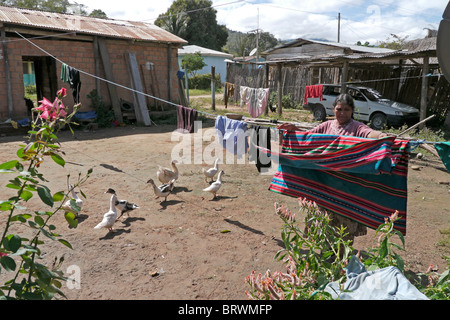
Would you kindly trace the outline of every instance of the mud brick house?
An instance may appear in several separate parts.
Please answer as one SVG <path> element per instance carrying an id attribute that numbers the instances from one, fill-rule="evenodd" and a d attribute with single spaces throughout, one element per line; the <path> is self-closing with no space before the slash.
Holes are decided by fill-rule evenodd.
<path id="1" fill-rule="evenodd" d="M 58 90 L 65 86 L 68 93 L 63 101 L 70 111 L 75 102 L 70 84 L 61 79 L 62 68 L 68 66 L 79 71 L 81 86 L 79 91 L 80 111 L 92 110 L 91 101 L 87 96 L 94 88 L 107 106 L 112 106 L 117 120 L 122 121 L 121 101 L 127 101 L 147 107 L 159 100 L 151 98 L 155 97 L 173 103 L 179 102 L 177 73 L 178 69 L 178 49 L 188 42 L 150 23 L 97 18 L 0 6 L 0 29 L 1 33 L 0 58 L 0 122 L 10 119 L 18 120 L 31 116 L 24 99 L 24 83 L 30 83 L 30 72 L 34 75 L 37 93 L 35 104 L 44 97 L 53 101 Z M 143 91 L 146 95 L 138 94 Z"/>

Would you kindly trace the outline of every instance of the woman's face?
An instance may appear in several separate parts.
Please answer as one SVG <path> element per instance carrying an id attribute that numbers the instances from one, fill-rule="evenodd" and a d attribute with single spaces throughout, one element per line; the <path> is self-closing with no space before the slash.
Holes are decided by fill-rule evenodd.
<path id="1" fill-rule="evenodd" d="M 334 108 L 334 112 L 337 120 L 340 125 L 346 124 L 351 119 L 353 111 L 352 107 L 344 103 L 338 102 Z"/>

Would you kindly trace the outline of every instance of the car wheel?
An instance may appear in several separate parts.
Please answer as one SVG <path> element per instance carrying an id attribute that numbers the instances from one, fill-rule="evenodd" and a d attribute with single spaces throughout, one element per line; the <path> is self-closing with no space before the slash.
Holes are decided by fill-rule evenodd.
<path id="1" fill-rule="evenodd" d="M 375 130 L 381 130 L 387 126 L 387 118 L 385 114 L 381 113 L 377 113 L 372 116 L 370 121 L 371 123 L 371 128 L 373 128 Z"/>
<path id="2" fill-rule="evenodd" d="M 325 121 L 326 117 L 326 112 L 324 107 L 319 105 L 319 106 L 314 107 L 313 112 L 313 119 L 316 121 Z"/>

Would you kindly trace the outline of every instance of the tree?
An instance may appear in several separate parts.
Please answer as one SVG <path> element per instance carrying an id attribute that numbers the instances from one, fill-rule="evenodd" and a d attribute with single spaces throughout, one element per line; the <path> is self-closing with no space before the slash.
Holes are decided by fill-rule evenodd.
<path id="1" fill-rule="evenodd" d="M 97 18 L 106 19 L 108 18 L 105 12 L 99 9 L 96 9 L 92 11 L 89 15 L 89 17 L 93 17 Z"/>
<path id="2" fill-rule="evenodd" d="M 256 46 L 256 41 L 257 33 L 245 33 L 228 30 L 229 34 L 227 43 L 224 49 L 230 53 L 236 56 L 245 56 L 249 54 Z M 279 44 L 279 40 L 276 39 L 271 33 L 267 32 L 259 32 L 258 49 L 259 53 L 274 47 Z"/>
<path id="3" fill-rule="evenodd" d="M 391 36 L 393 39 L 394 40 L 390 40 L 389 37 L 385 42 L 381 42 L 379 46 L 381 48 L 386 48 L 394 50 L 402 50 L 404 47 L 406 43 L 406 39 L 410 36 L 401 37 L 397 35 L 393 34 L 391 34 Z"/>
<path id="4" fill-rule="evenodd" d="M 186 40 L 190 45 L 196 45 L 220 51 L 227 41 L 228 35 L 226 27 L 217 23 L 216 15 L 217 11 L 213 9 L 211 0 L 175 0 L 167 12 L 159 16 L 155 21 L 155 25 L 160 27 Z"/>
<path id="5" fill-rule="evenodd" d="M 182 59 L 182 61 L 181 65 L 183 69 L 187 70 L 187 72 L 192 73 L 195 77 L 196 71 L 197 71 L 202 69 L 206 65 L 202 56 L 200 52 L 196 52 L 192 54 L 186 54 Z"/>

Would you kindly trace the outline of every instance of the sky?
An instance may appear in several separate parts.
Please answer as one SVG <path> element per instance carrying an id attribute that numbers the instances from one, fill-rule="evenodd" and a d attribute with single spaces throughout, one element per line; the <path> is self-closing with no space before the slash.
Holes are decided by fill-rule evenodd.
<path id="1" fill-rule="evenodd" d="M 369 42 L 370 45 L 377 45 L 381 42 L 393 40 L 392 34 L 411 40 L 425 37 L 427 33 L 426 28 L 437 30 L 445 9 L 449 0 L 300 0 L 213 0 L 213 7 L 217 12 L 217 20 L 219 24 L 224 25 L 229 29 L 242 32 L 251 32 L 257 30 L 270 33 L 280 40 L 286 40 L 299 38 L 338 41 L 338 32 L 340 42 L 350 44 Z M 106 13 L 109 18 L 122 20 L 141 21 L 151 23 L 161 14 L 165 13 L 172 3 L 172 0 L 130 0 L 122 1 L 100 0 L 77 0 L 77 3 L 87 6 L 87 11 L 90 12 L 95 9 L 100 9 Z"/>

